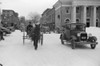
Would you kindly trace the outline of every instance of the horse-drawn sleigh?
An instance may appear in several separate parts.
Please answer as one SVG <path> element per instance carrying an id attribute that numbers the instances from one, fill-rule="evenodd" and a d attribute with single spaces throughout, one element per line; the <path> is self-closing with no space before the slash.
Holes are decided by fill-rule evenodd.
<path id="1" fill-rule="evenodd" d="M 38 49 L 38 43 L 40 42 L 42 46 L 43 44 L 43 32 L 41 30 L 40 24 L 35 24 L 35 27 L 32 27 L 34 26 L 30 24 L 30 26 L 29 24 L 23 32 L 23 44 L 25 44 L 25 39 L 28 39 L 32 41 L 36 51 L 37 47 Z"/>

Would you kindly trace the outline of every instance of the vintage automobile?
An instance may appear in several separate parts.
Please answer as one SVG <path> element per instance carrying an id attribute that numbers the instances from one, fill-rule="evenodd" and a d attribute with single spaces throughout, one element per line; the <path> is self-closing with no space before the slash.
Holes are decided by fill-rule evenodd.
<path id="1" fill-rule="evenodd" d="M 7 27 L 7 29 L 8 29 L 12 32 L 16 31 L 15 30 L 15 28 L 13 27 Z"/>
<path id="2" fill-rule="evenodd" d="M 64 39 L 66 42 L 70 42 L 71 44 L 72 49 L 75 49 L 76 44 L 81 44 L 82 45 L 86 44 L 90 44 L 91 48 L 94 49 L 95 49 L 96 45 L 98 44 L 97 39 L 94 35 L 93 37 L 91 33 L 88 34 L 86 31 L 86 25 L 82 23 L 69 23 L 63 26 L 64 29 L 62 31 L 61 36 L 60 34 L 61 43 L 64 44 Z"/>
<path id="3" fill-rule="evenodd" d="M 0 28 L 3 32 L 4 35 L 9 34 L 11 34 L 11 31 L 8 29 L 2 26 L 0 26 Z"/>

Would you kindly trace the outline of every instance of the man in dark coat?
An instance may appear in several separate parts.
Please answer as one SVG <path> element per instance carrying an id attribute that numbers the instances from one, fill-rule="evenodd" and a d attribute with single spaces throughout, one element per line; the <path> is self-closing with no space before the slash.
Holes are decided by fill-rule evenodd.
<path id="1" fill-rule="evenodd" d="M 31 22 L 29 22 L 29 24 L 26 29 L 27 35 L 29 35 L 33 27 Z"/>
<path id="2" fill-rule="evenodd" d="M 40 38 L 40 24 L 35 24 L 35 28 L 33 30 L 32 28 L 31 34 L 31 38 L 33 42 L 34 40 L 34 44 L 35 50 L 37 50 L 38 44 L 38 42 Z"/>

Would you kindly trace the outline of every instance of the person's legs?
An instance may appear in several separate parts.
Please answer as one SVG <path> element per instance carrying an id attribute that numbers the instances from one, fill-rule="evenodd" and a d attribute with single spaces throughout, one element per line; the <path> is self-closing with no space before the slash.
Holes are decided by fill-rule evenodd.
<path id="1" fill-rule="evenodd" d="M 36 39 L 34 39 L 34 45 L 36 51 L 38 47 L 38 40 Z"/>
<path id="2" fill-rule="evenodd" d="M 4 40 L 3 33 L 2 31 L 1 34 L 1 39 Z"/>

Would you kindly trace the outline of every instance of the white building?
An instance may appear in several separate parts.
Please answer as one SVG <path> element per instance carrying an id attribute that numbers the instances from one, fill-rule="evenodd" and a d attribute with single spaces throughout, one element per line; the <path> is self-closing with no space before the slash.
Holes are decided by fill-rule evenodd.
<path id="1" fill-rule="evenodd" d="M 91 26 L 98 26 L 96 27 L 100 26 L 100 0 L 60 0 L 56 2 L 53 7 L 55 8 L 55 20 L 56 28 L 61 28 L 61 26 L 65 24 L 67 22 L 75 22 L 73 23 L 80 22 L 85 23 L 88 27 Z"/>

